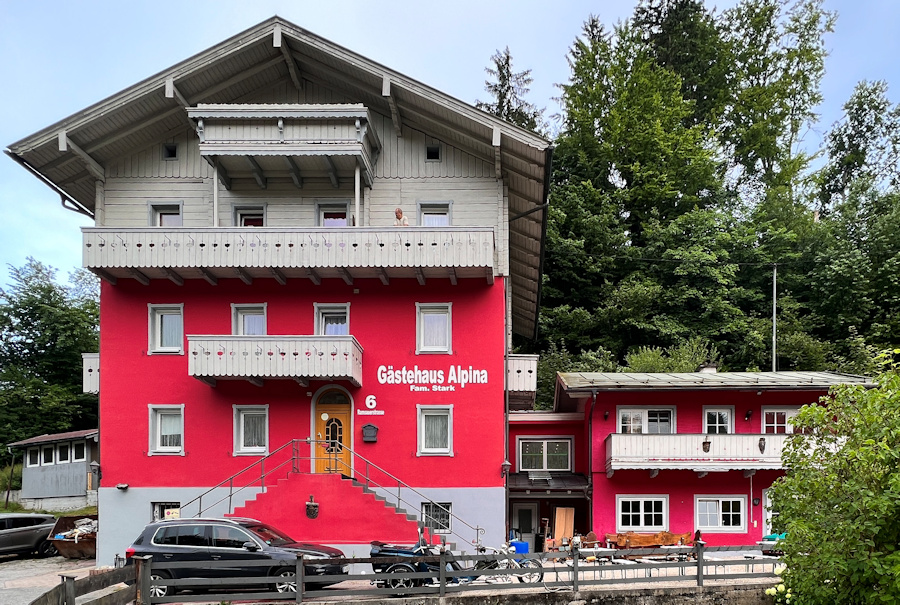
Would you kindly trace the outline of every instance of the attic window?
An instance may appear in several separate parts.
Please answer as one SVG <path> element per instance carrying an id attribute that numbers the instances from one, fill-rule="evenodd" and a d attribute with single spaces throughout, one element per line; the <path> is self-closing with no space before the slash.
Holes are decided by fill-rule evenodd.
<path id="1" fill-rule="evenodd" d="M 177 160 L 177 144 L 173 143 L 168 143 L 163 145 L 163 160 Z"/>
<path id="2" fill-rule="evenodd" d="M 441 161 L 440 145 L 426 145 L 426 161 Z"/>

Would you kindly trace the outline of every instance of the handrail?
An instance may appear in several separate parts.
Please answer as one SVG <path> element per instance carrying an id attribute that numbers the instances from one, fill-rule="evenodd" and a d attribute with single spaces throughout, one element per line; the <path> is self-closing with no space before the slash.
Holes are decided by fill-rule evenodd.
<path id="1" fill-rule="evenodd" d="M 292 439 L 263 457 L 255 461 L 183 505 L 182 510 L 187 509 L 196 503 L 197 511 L 196 517 L 227 500 L 229 514 L 233 512 L 233 496 L 249 488 L 258 486 L 264 494 L 267 490 L 266 478 L 288 466 L 285 476 L 292 474 L 302 474 L 299 462 L 304 461 L 314 462 L 324 458 L 330 461 L 330 468 L 335 471 L 345 464 L 338 456 L 344 451 L 348 452 L 352 459 L 364 463 L 365 471 L 360 478 L 364 480 L 365 487 L 380 490 L 392 498 L 396 497 L 397 503 L 385 502 L 398 510 L 402 506 L 419 508 L 416 504 L 403 498 L 402 491 L 406 489 L 445 514 L 450 518 L 475 532 L 475 539 L 470 542 L 480 546 L 482 536 L 485 532 L 484 528 L 472 525 L 386 470 L 356 452 L 352 448 L 343 446 L 336 448 L 330 440 L 305 439 Z M 300 444 L 308 444 L 315 453 L 317 445 L 322 445 L 329 456 L 301 456 L 299 449 Z M 215 491 L 227 487 L 229 493 L 204 507 L 202 499 Z M 290 448 L 289 457 L 267 468 L 267 461 Z M 235 479 L 257 468 L 260 472 L 255 472 L 244 484 L 236 486 Z M 383 484 L 372 477 L 373 471 L 380 473 L 388 479 L 390 484 Z M 424 524 L 433 531 L 435 519 L 428 514 Z M 346 473 L 341 474 L 355 479 L 355 465 L 351 464 Z M 465 537 L 451 529 L 449 533 L 463 540 L 468 541 Z M 396 483 L 396 494 L 393 492 Z"/>

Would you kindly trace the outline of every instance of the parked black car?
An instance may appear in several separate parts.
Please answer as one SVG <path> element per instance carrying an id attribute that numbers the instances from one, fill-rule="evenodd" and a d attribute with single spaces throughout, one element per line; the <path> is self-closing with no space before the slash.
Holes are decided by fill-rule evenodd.
<path id="1" fill-rule="evenodd" d="M 49 539 L 51 531 L 57 519 L 52 515 L 31 513 L 1 513 L 0 518 L 0 554 L 29 554 L 36 553 L 40 556 L 52 556 L 57 554 L 57 550 Z"/>
<path id="2" fill-rule="evenodd" d="M 297 542 L 278 529 L 254 519 L 244 518 L 209 519 L 185 518 L 161 521 L 148 524 L 126 552 L 126 565 L 133 562 L 132 557 L 150 555 L 157 562 L 191 562 L 197 565 L 169 570 L 152 569 L 151 580 L 197 578 L 278 577 L 282 580 L 273 586 L 279 592 L 296 592 L 295 569 L 297 556 L 301 554 L 305 557 L 304 573 L 308 584 L 314 584 L 318 587 L 335 583 L 341 580 L 315 581 L 315 577 L 347 574 L 347 566 L 328 563 L 316 563 L 315 559 L 343 558 L 344 554 L 340 550 L 325 546 Z M 155 585 L 151 589 L 151 596 L 164 597 L 175 593 L 171 586 Z M 241 562 L 271 560 L 271 566 L 247 566 Z M 214 561 L 233 561 L 228 567 L 207 565 Z"/>

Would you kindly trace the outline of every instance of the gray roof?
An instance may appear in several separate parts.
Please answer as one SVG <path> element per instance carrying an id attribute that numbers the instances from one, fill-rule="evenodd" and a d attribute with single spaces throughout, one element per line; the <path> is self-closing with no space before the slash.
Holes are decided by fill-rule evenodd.
<path id="1" fill-rule="evenodd" d="M 46 434 L 15 442 L 7 444 L 9 448 L 48 443 L 63 441 L 67 441 L 92 437 L 96 439 L 99 433 L 99 429 L 89 429 L 53 434 Z"/>
<path id="2" fill-rule="evenodd" d="M 499 158 L 508 193 L 510 283 L 513 291 L 513 331 L 531 338 L 536 335 L 547 213 L 546 203 L 549 187 L 552 146 L 548 140 L 379 64 L 276 16 L 9 146 L 7 153 L 31 172 L 64 193 L 64 206 L 92 216 L 94 211 L 96 174 L 108 163 L 161 140 L 187 123 L 186 105 L 245 102 L 256 92 L 299 78 L 351 97 L 377 112 L 434 137 L 493 164 Z M 180 94 L 171 99 L 165 96 L 168 79 Z M 69 138 L 68 151 L 59 151 L 60 136 Z"/>
<path id="3" fill-rule="evenodd" d="M 620 390 L 703 390 L 730 389 L 793 390 L 825 390 L 837 384 L 850 384 L 868 387 L 875 386 L 871 379 L 863 376 L 826 372 L 787 371 L 783 372 L 659 373 L 558 373 L 557 383 L 568 393 L 581 392 Z"/>

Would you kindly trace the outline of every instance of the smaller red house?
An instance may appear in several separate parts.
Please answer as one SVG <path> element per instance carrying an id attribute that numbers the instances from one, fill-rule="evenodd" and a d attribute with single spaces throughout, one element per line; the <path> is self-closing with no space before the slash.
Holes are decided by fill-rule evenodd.
<path id="1" fill-rule="evenodd" d="M 574 534 L 651 533 L 666 531 L 679 534 L 700 531 L 709 545 L 752 545 L 770 532 L 771 513 L 767 504 L 767 490 L 783 472 L 780 452 L 793 430 L 791 419 L 804 404 L 815 403 L 837 384 L 873 384 L 865 377 L 825 372 L 756 372 L 720 373 L 705 371 L 691 373 L 558 373 L 553 411 L 511 411 L 509 447 L 510 473 L 508 480 L 510 526 L 521 531 L 523 538 L 539 549 L 548 537 L 561 540 Z"/>

